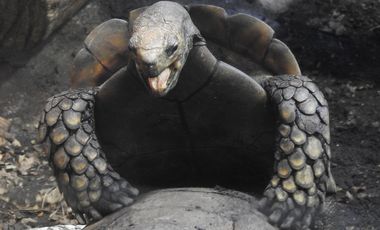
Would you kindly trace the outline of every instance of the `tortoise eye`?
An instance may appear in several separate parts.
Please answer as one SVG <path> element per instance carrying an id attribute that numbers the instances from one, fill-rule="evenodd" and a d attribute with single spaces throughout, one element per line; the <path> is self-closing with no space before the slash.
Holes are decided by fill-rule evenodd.
<path id="1" fill-rule="evenodd" d="M 178 49 L 178 45 L 172 45 L 170 46 L 166 49 L 166 52 L 169 57 L 170 56 Z"/>

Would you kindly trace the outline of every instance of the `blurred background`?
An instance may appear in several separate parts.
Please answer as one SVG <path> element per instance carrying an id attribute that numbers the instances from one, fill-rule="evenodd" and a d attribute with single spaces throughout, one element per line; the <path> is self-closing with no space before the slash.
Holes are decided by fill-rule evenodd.
<path id="1" fill-rule="evenodd" d="M 295 55 L 304 74 L 310 76 L 320 87 L 328 99 L 330 107 L 333 163 L 332 170 L 340 190 L 328 199 L 325 214 L 319 217 L 314 229 L 378 229 L 380 225 L 380 45 L 380 0 L 192 0 L 178 0 L 181 4 L 200 3 L 218 5 L 226 9 L 229 14 L 246 13 L 257 17 L 271 25 L 276 32 L 275 36 L 287 44 Z M 130 10 L 157 2 L 152 0 L 0 0 L 0 229 L 12 226 L 23 228 L 60 224 L 77 223 L 60 195 L 47 162 L 41 155 L 41 147 L 35 142 L 35 127 L 45 99 L 69 87 L 69 71 L 75 55 L 82 48 L 85 37 L 96 25 L 111 18 L 126 18 Z"/>

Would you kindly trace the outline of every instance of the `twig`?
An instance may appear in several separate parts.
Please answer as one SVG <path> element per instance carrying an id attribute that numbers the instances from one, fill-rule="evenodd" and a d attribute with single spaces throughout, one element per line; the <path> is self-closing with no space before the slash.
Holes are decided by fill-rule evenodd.
<path id="1" fill-rule="evenodd" d="M 49 220 L 50 219 L 58 212 L 59 208 L 56 209 L 56 210 L 52 212 L 49 216 Z"/>
<path id="2" fill-rule="evenodd" d="M 376 29 L 380 28 L 380 25 L 376 25 L 378 26 L 375 26 L 369 29 L 368 31 L 372 31 Z"/>
<path id="3" fill-rule="evenodd" d="M 44 194 L 41 206 L 42 210 L 44 207 L 47 196 L 50 192 L 54 190 L 54 187 L 49 190 Z"/>

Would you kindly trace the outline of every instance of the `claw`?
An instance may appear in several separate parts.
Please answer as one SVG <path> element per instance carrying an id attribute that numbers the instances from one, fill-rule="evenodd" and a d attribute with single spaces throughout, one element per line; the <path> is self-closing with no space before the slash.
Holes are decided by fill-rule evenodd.
<path id="1" fill-rule="evenodd" d="M 290 198 L 288 198 L 287 201 L 287 206 L 289 210 L 293 210 L 295 207 L 293 200 Z"/>
<path id="2" fill-rule="evenodd" d="M 90 223 L 90 218 L 85 212 L 83 215 L 86 223 Z"/>
<path id="3" fill-rule="evenodd" d="M 120 197 L 118 197 L 118 201 L 122 203 L 123 205 L 128 206 L 132 203 L 133 203 L 134 200 L 125 195 L 120 195 Z"/>
<path id="4" fill-rule="evenodd" d="M 302 222 L 303 226 L 305 226 L 306 227 L 311 225 L 312 219 L 312 214 L 311 216 L 312 211 L 311 210 L 307 210 L 306 213 L 303 218 Z"/>
<path id="5" fill-rule="evenodd" d="M 287 210 L 286 203 L 282 202 L 275 202 L 270 209 L 272 211 L 278 210 L 276 209 L 283 211 L 281 212 L 286 212 Z"/>
<path id="6" fill-rule="evenodd" d="M 114 193 L 119 191 L 120 189 L 120 187 L 118 183 L 115 182 L 108 187 L 108 188 L 110 192 Z"/>
<path id="7" fill-rule="evenodd" d="M 89 214 L 92 218 L 92 219 L 97 221 L 98 220 L 102 219 L 103 217 L 95 208 L 91 207 L 90 207 L 87 212 L 89 213 Z"/>
<path id="8" fill-rule="evenodd" d="M 267 197 L 263 197 L 258 203 L 259 210 L 264 210 L 267 206 L 269 203 L 269 199 Z"/>
<path id="9" fill-rule="evenodd" d="M 131 186 L 129 186 L 126 192 L 130 195 L 134 197 L 138 195 L 139 193 L 138 189 L 135 188 Z"/>
<path id="10" fill-rule="evenodd" d="M 288 215 L 281 225 L 280 228 L 283 229 L 290 229 L 294 221 L 295 217 L 292 215 Z"/>
<path id="11" fill-rule="evenodd" d="M 302 225 L 300 221 L 296 221 L 294 224 L 294 229 L 299 230 L 303 229 Z"/>
<path id="12" fill-rule="evenodd" d="M 86 224 L 86 221 L 84 216 L 82 215 L 84 214 L 75 213 L 75 216 L 78 222 L 78 223 L 84 225 L 82 224 Z"/>
<path id="13" fill-rule="evenodd" d="M 135 188 L 130 185 L 127 181 L 123 180 L 122 179 L 119 183 L 120 187 L 124 190 L 126 191 L 123 191 L 129 194 L 127 195 L 133 196 L 137 196 L 139 193 L 139 191 Z"/>
<path id="14" fill-rule="evenodd" d="M 109 207 L 111 210 L 111 212 L 113 212 L 123 207 L 121 204 L 115 203 L 111 203 L 109 206 Z"/>
<path id="15" fill-rule="evenodd" d="M 103 210 L 100 212 L 105 213 L 111 213 L 123 207 L 123 205 L 116 203 L 112 202 L 102 199 L 98 202 L 97 206 L 97 210 Z"/>
<path id="16" fill-rule="evenodd" d="M 319 198 L 320 199 L 322 204 L 326 203 L 325 202 L 325 194 L 319 190 L 318 191 L 317 193 Z M 322 209 L 323 209 L 322 205 L 321 208 Z"/>
<path id="17" fill-rule="evenodd" d="M 265 196 L 270 200 L 274 199 L 275 195 L 275 193 L 274 189 L 270 188 L 268 189 L 264 192 L 264 196 Z"/>
<path id="18" fill-rule="evenodd" d="M 123 180 L 120 181 L 120 186 L 122 189 L 126 189 L 129 185 L 129 183 L 127 181 Z"/>
<path id="19" fill-rule="evenodd" d="M 277 224 L 281 218 L 282 214 L 282 210 L 280 209 L 276 209 L 276 211 L 275 209 L 269 217 L 269 222 L 272 224 Z"/>

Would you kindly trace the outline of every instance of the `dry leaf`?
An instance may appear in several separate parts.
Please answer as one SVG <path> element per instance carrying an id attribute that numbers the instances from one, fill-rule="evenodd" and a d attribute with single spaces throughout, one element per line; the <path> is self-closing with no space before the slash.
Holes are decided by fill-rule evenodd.
<path id="1" fill-rule="evenodd" d="M 19 156 L 18 161 L 18 168 L 17 168 L 19 172 L 23 175 L 27 175 L 29 171 L 33 166 L 37 166 L 40 162 L 38 158 L 35 155 L 31 154 L 27 154 Z"/>

